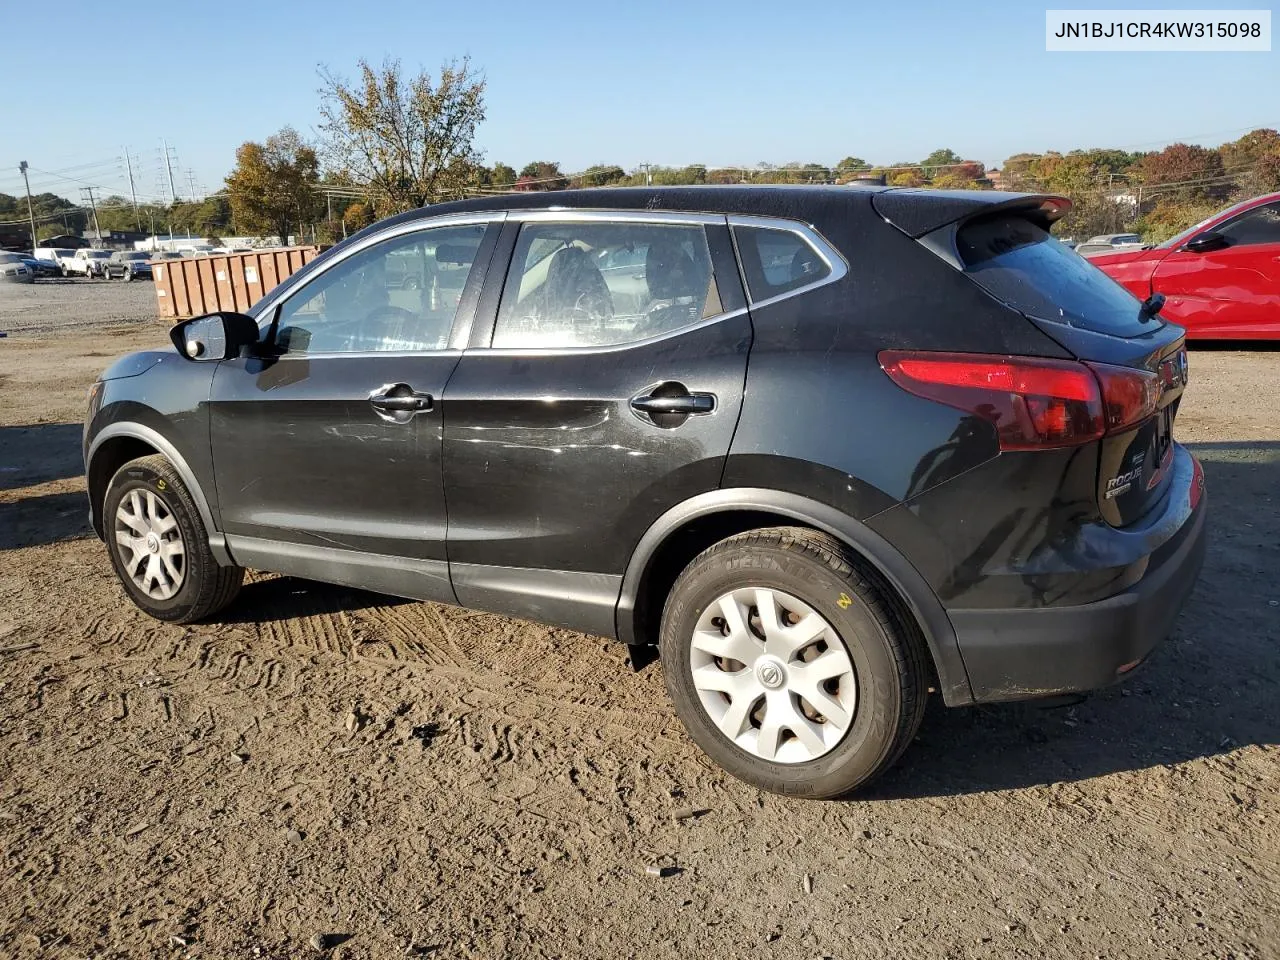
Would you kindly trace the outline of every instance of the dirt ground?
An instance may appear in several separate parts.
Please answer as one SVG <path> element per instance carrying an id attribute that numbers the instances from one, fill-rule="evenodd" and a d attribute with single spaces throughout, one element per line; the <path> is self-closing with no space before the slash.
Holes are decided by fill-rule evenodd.
<path id="1" fill-rule="evenodd" d="M 623 648 L 598 639 L 449 607 L 407 602 L 285 578 L 256 576 L 219 621 L 185 629 L 150 621 L 125 600 L 85 519 L 79 424 L 86 387 L 111 356 L 166 340 L 144 285 L 37 286 L 0 313 L 0 523 L 0 958 L 279 958 L 321 955 L 308 943 L 318 933 L 330 957 L 1043 957 L 1280 957 L 1280 350 L 1195 351 L 1177 432 L 1204 461 L 1212 513 L 1208 565 L 1171 639 L 1133 681 L 1076 703 L 951 709 L 932 705 L 914 748 L 872 792 L 849 802 L 812 803 L 763 795 L 727 777 L 696 751 L 667 705 L 659 666 L 630 672 Z M 661 878 L 645 875 L 650 863 L 676 868 Z M 706 812 L 674 821 L 684 807 Z"/>

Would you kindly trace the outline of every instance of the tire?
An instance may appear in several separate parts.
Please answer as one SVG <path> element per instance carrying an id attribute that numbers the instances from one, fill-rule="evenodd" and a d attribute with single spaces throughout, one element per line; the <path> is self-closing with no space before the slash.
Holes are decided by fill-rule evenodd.
<path id="1" fill-rule="evenodd" d="M 913 739 L 923 717 L 929 678 L 923 638 L 900 604 L 864 573 L 860 564 L 838 540 L 809 529 L 788 527 L 750 531 L 717 543 L 695 558 L 677 579 L 667 599 L 661 623 L 660 652 L 668 693 L 688 733 L 712 759 L 736 778 L 773 793 L 814 798 L 836 798 L 870 782 L 896 761 Z M 777 600 L 776 620 L 800 631 L 780 646 L 767 645 L 752 600 L 758 587 Z M 706 647 L 721 643 L 721 635 L 706 630 L 724 631 L 724 644 L 741 634 L 757 646 L 725 648 L 761 654 L 752 667 L 729 656 L 709 660 Z M 735 633 L 722 622 L 709 628 L 725 597 L 747 617 L 747 633 Z M 819 710 L 794 689 L 843 663 L 851 669 L 827 680 L 811 695 Z M 820 641 L 775 658 L 768 656 L 813 630 L 808 624 L 821 625 Z M 756 706 L 739 728 L 733 710 L 739 691 Z M 806 737 L 778 727 L 789 716 L 805 727 Z M 783 678 L 776 690 L 765 689 L 779 671 Z M 742 730 L 735 741 L 720 725 Z M 820 657 L 823 661 L 806 672 L 804 664 Z M 734 684 L 733 692 L 715 692 L 727 682 Z M 724 715 L 713 720 L 712 709 Z M 807 619 L 815 612 L 822 621 Z"/>
<path id="2" fill-rule="evenodd" d="M 113 475 L 105 493 L 102 514 L 104 531 L 112 565 L 127 594 L 140 609 L 159 620 L 175 623 L 189 623 L 209 616 L 229 604 L 241 588 L 244 570 L 239 567 L 220 567 L 209 549 L 207 533 L 190 493 L 173 466 L 162 456 L 154 455 L 127 462 Z M 138 552 L 121 542 L 119 535 L 134 539 L 141 549 L 146 538 L 140 535 L 147 526 L 143 516 L 162 518 L 156 528 L 169 526 L 157 539 L 157 548 Z M 171 549 L 176 537 L 182 549 L 166 561 L 148 554 Z M 161 565 L 160 579 L 146 577 L 153 559 Z M 120 518 L 121 505 L 127 500 L 132 522 Z M 142 572 L 146 585 L 136 582 L 131 568 Z"/>
<path id="3" fill-rule="evenodd" d="M 133 278 L 132 272 L 127 269 L 122 273 L 121 279 L 126 282 L 132 282 Z"/>

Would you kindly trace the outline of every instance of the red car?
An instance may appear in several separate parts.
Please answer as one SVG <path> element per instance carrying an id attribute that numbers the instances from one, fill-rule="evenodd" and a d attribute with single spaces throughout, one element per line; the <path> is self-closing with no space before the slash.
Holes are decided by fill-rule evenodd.
<path id="1" fill-rule="evenodd" d="M 1091 256 L 1087 259 L 1144 301 L 1156 291 L 1167 297 L 1159 315 L 1186 328 L 1188 339 L 1247 339 L 1280 338 L 1280 192 L 1235 204 L 1162 244 L 1146 249 Z"/>

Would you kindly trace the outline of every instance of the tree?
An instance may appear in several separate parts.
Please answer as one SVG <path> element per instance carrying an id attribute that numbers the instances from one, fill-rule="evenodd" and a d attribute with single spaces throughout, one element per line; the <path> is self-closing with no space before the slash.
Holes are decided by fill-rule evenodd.
<path id="1" fill-rule="evenodd" d="M 236 152 L 237 166 L 226 179 L 231 208 L 239 228 L 278 236 L 282 243 L 287 241 L 292 229 L 319 216 L 318 159 L 315 151 L 291 127 L 286 127 L 262 143 L 246 142 Z M 199 225 L 200 211 L 191 211 L 188 229 Z"/>
<path id="2" fill-rule="evenodd" d="M 563 175 L 557 162 L 543 161 L 533 161 L 521 168 L 517 183 L 519 189 L 539 191 L 563 189 L 567 182 Z"/>
<path id="3" fill-rule="evenodd" d="M 1161 151 L 1148 154 L 1137 164 L 1136 169 L 1144 184 L 1157 188 L 1166 185 L 1159 193 L 1175 199 L 1191 202 L 1209 199 L 1222 199 L 1230 188 L 1223 180 L 1224 171 L 1222 159 L 1218 152 L 1196 145 L 1175 143 Z"/>
<path id="4" fill-rule="evenodd" d="M 963 162 L 962 158 L 952 150 L 945 148 L 941 148 L 934 151 L 921 161 L 922 175 L 927 178 L 931 178 L 942 172 L 946 172 L 943 168 Z"/>
<path id="5" fill-rule="evenodd" d="M 516 170 L 510 166 L 502 162 L 498 162 L 493 165 L 490 173 L 492 185 L 498 187 L 509 187 L 514 184 L 518 177 Z"/>
<path id="6" fill-rule="evenodd" d="M 844 175 L 850 174 L 866 170 L 870 168 L 869 164 L 860 157 L 849 156 L 839 161 L 835 168 L 836 173 Z"/>
<path id="7" fill-rule="evenodd" d="M 627 177 L 627 173 L 618 165 L 593 165 L 585 170 L 572 182 L 572 186 L 589 187 L 597 187 L 622 183 Z"/>
<path id="8" fill-rule="evenodd" d="M 359 61 L 360 81 L 353 85 L 322 68 L 321 110 L 326 156 L 333 167 L 386 199 L 392 210 L 401 211 L 419 207 L 443 197 L 462 194 L 481 158 L 474 144 L 475 131 L 485 117 L 485 80 L 471 69 L 469 58 L 444 64 L 437 80 L 425 71 L 406 79 L 397 60 L 386 60 L 379 71 L 364 60 Z"/>

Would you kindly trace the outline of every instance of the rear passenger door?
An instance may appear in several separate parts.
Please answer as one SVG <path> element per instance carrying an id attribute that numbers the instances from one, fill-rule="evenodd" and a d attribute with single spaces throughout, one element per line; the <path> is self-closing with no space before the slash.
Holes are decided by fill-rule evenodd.
<path id="1" fill-rule="evenodd" d="M 641 535 L 663 512 L 690 497 L 718 488 L 741 405 L 752 331 L 724 216 L 537 212 L 511 214 L 500 241 L 471 340 L 445 390 L 443 401 L 445 475 L 450 573 L 460 603 L 608 635 L 614 632 L 614 609 L 626 564 Z"/>

